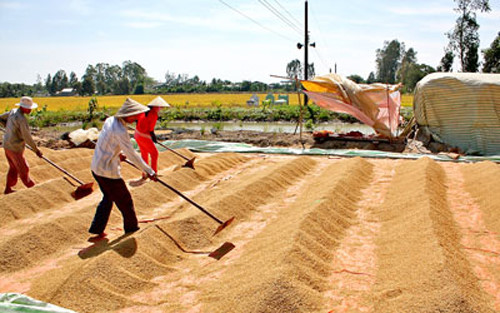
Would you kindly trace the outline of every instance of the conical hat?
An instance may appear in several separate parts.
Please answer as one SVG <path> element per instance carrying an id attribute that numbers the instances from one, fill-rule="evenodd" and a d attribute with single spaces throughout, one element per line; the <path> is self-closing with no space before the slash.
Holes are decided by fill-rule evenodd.
<path id="1" fill-rule="evenodd" d="M 33 102 L 32 98 L 28 96 L 23 96 L 20 101 L 20 103 L 17 103 L 16 106 L 19 106 L 28 109 L 34 109 L 38 107 L 37 103 Z"/>
<path id="2" fill-rule="evenodd" d="M 115 115 L 115 117 L 119 117 L 121 118 L 135 115 L 149 111 L 149 108 L 130 98 L 127 98 L 123 105 L 122 106 Z"/>
<path id="3" fill-rule="evenodd" d="M 162 97 L 158 96 L 149 103 L 148 104 L 147 106 L 164 107 L 170 107 L 170 106 Z"/>

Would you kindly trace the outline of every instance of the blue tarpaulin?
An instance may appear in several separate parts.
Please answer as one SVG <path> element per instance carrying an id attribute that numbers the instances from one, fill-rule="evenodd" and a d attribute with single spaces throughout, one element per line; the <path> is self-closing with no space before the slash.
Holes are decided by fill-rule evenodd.
<path id="1" fill-rule="evenodd" d="M 437 154 L 425 154 L 403 153 L 387 152 L 375 150 L 332 149 L 323 149 L 315 148 L 309 149 L 291 148 L 269 147 L 258 147 L 243 143 L 225 142 L 197 140 L 192 140 L 191 139 L 176 141 L 164 141 L 162 143 L 173 149 L 186 148 L 195 152 L 202 152 L 219 153 L 224 152 L 247 153 L 282 154 L 305 155 L 327 155 L 343 157 L 357 157 L 403 159 L 418 159 L 425 156 L 433 159 L 439 161 L 471 162 L 486 161 L 500 162 L 500 155 L 488 156 L 489 157 L 477 156 L 461 156 L 457 159 L 453 159 L 445 154 L 441 155 Z M 161 151 L 166 149 L 158 147 Z"/>

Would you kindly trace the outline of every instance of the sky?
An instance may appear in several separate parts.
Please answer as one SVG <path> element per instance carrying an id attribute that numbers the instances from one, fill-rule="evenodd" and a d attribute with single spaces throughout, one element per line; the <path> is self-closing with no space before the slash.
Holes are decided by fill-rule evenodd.
<path id="1" fill-rule="evenodd" d="M 73 70 L 80 78 L 89 64 L 105 63 L 121 66 L 124 61 L 136 62 L 145 68 L 148 75 L 160 82 L 165 81 L 165 73 L 186 74 L 207 81 L 218 78 L 235 82 L 246 80 L 270 83 L 280 80 L 269 75 L 286 75 L 286 65 L 295 58 L 304 63 L 304 48 L 298 50 L 297 43 L 304 43 L 304 0 L 186 0 L 180 1 L 120 0 L 0 0 L 0 82 L 35 84 L 39 76 L 42 80 L 62 69 L 69 75 Z M 396 39 L 417 52 L 417 62 L 436 67 L 444 54 L 444 47 L 449 43 L 445 33 L 453 29 L 458 15 L 454 12 L 455 2 L 451 0 L 400 0 L 396 1 L 384 0 L 371 1 L 365 0 L 308 0 L 310 42 L 316 42 L 316 48 L 309 47 L 309 62 L 314 64 L 317 75 L 326 74 L 331 70 L 345 76 L 356 74 L 366 79 L 370 72 L 375 72 L 376 50 L 384 47 L 384 42 Z M 500 0 L 490 0 L 491 12 L 478 14 L 480 49 L 488 48 L 500 30 Z"/>

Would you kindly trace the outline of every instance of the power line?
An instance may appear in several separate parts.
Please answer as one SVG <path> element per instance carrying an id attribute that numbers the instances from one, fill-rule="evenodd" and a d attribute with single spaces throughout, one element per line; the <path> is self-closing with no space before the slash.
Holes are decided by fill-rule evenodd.
<path id="1" fill-rule="evenodd" d="M 321 30 L 320 24 L 316 15 L 314 8 L 311 8 L 311 11 L 313 18 L 317 25 L 317 29 L 320 36 L 321 41 L 324 43 L 325 51 L 326 49 L 327 54 L 331 55 L 328 43 L 324 38 L 323 33 Z M 321 55 L 317 49 L 315 49 L 315 51 L 322 62 L 327 68 L 329 67 L 327 63 Z"/>
<path id="2" fill-rule="evenodd" d="M 278 0 L 273 0 L 291 17 L 291 18 L 297 22 L 297 24 L 301 25 L 301 22 L 296 19 L 287 9 L 280 4 Z M 302 29 L 301 30 L 302 32 Z"/>
<path id="3" fill-rule="evenodd" d="M 266 0 L 257 0 L 272 13 L 282 21 L 290 27 L 300 35 L 302 34 L 300 28 L 298 27 L 286 17 L 282 14 L 275 8 Z"/>
<path id="4" fill-rule="evenodd" d="M 317 49 L 314 49 L 315 52 L 320 60 L 326 68 L 330 68 L 329 67 L 327 63 L 320 53 Z"/>
<path id="5" fill-rule="evenodd" d="M 265 26 L 260 23 L 242 12 L 235 8 L 230 5 L 222 0 L 217 0 L 229 8 L 248 19 L 262 28 L 268 31 L 272 32 L 285 39 L 292 41 L 294 41 L 294 40 L 288 37 L 269 28 Z"/>

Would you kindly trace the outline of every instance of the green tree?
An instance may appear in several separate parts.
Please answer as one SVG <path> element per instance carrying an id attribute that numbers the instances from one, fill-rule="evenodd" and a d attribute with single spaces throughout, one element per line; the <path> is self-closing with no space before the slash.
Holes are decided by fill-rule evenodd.
<path id="1" fill-rule="evenodd" d="M 402 58 L 400 69 L 398 70 L 397 77 L 398 81 L 403 84 L 403 92 L 408 93 L 413 92 L 416 85 L 418 81 L 419 81 L 428 74 L 437 71 L 432 67 L 425 64 L 417 64 L 417 52 L 413 48 L 409 48 L 404 54 Z"/>
<path id="2" fill-rule="evenodd" d="M 170 87 L 174 86 L 176 83 L 176 74 L 172 72 L 167 71 L 167 73 L 165 75 L 165 86 Z M 215 81 L 215 78 L 212 80 Z"/>
<path id="3" fill-rule="evenodd" d="M 68 87 L 68 78 L 65 71 L 61 69 L 55 73 L 52 79 L 51 89 L 51 93 L 52 95 L 60 91 L 64 88 Z"/>
<path id="4" fill-rule="evenodd" d="M 386 41 L 384 43 L 384 48 L 376 50 L 377 79 L 379 81 L 385 83 L 394 84 L 396 81 L 396 73 L 400 66 L 401 57 L 405 51 L 404 44 L 395 39 L 390 42 Z"/>
<path id="5" fill-rule="evenodd" d="M 138 63 L 128 60 L 122 63 L 122 71 L 123 75 L 122 76 L 127 78 L 129 82 L 131 88 L 135 88 L 136 85 L 140 83 L 144 83 L 144 79 L 146 76 L 146 70 L 140 65 Z"/>
<path id="6" fill-rule="evenodd" d="M 159 85 L 159 81 L 158 83 L 154 78 L 147 76 L 144 79 L 144 88 L 145 92 L 149 90 L 153 90 L 156 85 Z M 206 86 L 206 84 L 203 80 L 203 85 Z"/>
<path id="7" fill-rule="evenodd" d="M 7 82 L 3 83 L 0 83 L 0 97 L 20 97 L 26 95 L 33 95 L 34 91 L 35 91 L 33 86 L 28 85 L 24 84 L 11 84 Z"/>
<path id="8" fill-rule="evenodd" d="M 113 93 L 114 93 L 114 87 L 123 76 L 121 67 L 117 65 L 106 66 L 104 73 L 104 81 L 106 85 L 106 92 Z"/>
<path id="9" fill-rule="evenodd" d="M 43 87 L 42 83 L 42 79 L 40 75 L 41 74 L 37 74 L 37 78 L 36 83 L 33 87 L 34 87 L 34 91 L 35 93 L 39 93 L 43 92 L 44 87 Z"/>
<path id="10" fill-rule="evenodd" d="M 76 83 L 78 82 L 78 78 L 75 72 L 72 71 L 70 74 L 69 83 L 69 87 L 70 85 L 73 89 L 74 88 Z"/>
<path id="11" fill-rule="evenodd" d="M 130 82 L 128 78 L 127 77 L 123 77 L 123 78 L 116 82 L 114 88 L 114 92 L 112 93 L 119 95 L 126 95 L 130 94 L 132 87 Z"/>
<path id="12" fill-rule="evenodd" d="M 82 83 L 80 81 L 76 81 L 72 86 L 73 90 L 74 89 L 76 93 L 77 94 L 81 95 L 82 93 Z"/>
<path id="13" fill-rule="evenodd" d="M 445 54 L 441 60 L 440 59 L 440 63 L 437 68 L 437 71 L 442 72 L 451 72 L 455 55 L 454 54 L 452 50 L 448 48 L 445 49 Z"/>
<path id="14" fill-rule="evenodd" d="M 429 66 L 430 65 L 422 64 L 412 63 L 407 68 L 403 83 L 403 92 L 410 93 L 414 91 L 416 85 L 421 79 L 427 75 L 436 71 L 433 67 Z"/>
<path id="15" fill-rule="evenodd" d="M 98 94 L 103 95 L 107 93 L 108 93 L 108 89 L 110 89 L 106 81 L 106 73 L 109 67 L 109 64 L 105 63 L 97 63 L 95 67 L 95 73 L 94 80 L 96 85 L 96 89 L 98 93 Z"/>
<path id="16" fill-rule="evenodd" d="M 89 64 L 86 69 L 84 74 L 82 78 L 82 85 L 79 94 L 84 95 L 90 95 L 90 96 L 94 95 L 96 87 L 95 83 L 95 79 L 97 72 L 94 66 Z"/>
<path id="17" fill-rule="evenodd" d="M 84 76 L 89 77 L 93 80 L 95 80 L 96 74 L 97 76 L 97 71 L 93 65 L 88 65 L 85 72 Z"/>
<path id="18" fill-rule="evenodd" d="M 310 63 L 309 65 L 308 63 L 308 77 L 305 79 L 311 79 L 315 77 L 315 70 L 314 63 Z"/>
<path id="19" fill-rule="evenodd" d="M 476 11 L 485 12 L 491 11 L 488 0 L 454 0 L 458 6 L 454 9 L 459 15 L 456 21 L 455 29 L 447 33 L 449 40 L 449 44 L 452 50 L 457 53 L 460 62 L 461 70 L 465 72 L 476 72 L 479 66 L 478 50 L 479 46 L 479 35 L 478 33 L 479 25 L 476 20 Z"/>
<path id="20" fill-rule="evenodd" d="M 95 87 L 94 80 L 89 76 L 85 75 L 83 79 L 82 86 L 80 93 L 82 95 L 87 95 L 91 96 L 94 95 L 95 91 Z"/>
<path id="21" fill-rule="evenodd" d="M 295 59 L 288 63 L 286 69 L 287 77 L 291 79 L 295 79 L 295 77 L 299 78 L 303 77 L 302 76 L 303 71 L 301 63 L 298 59 Z"/>
<path id="22" fill-rule="evenodd" d="M 52 82 L 52 78 L 50 74 L 51 73 L 49 73 L 46 78 L 44 84 L 45 82 L 45 88 L 48 93 L 52 92 L 50 91 Z"/>
<path id="23" fill-rule="evenodd" d="M 250 91 L 251 86 L 251 82 L 246 80 L 244 80 L 241 85 L 240 90 L 243 91 Z"/>
<path id="24" fill-rule="evenodd" d="M 374 72 L 370 72 L 368 77 L 367 78 L 366 82 L 367 84 L 371 84 L 376 82 L 376 78 Z"/>
<path id="25" fill-rule="evenodd" d="M 416 58 L 417 53 L 413 48 L 409 48 L 406 52 L 403 53 L 403 55 L 400 68 L 397 72 L 397 80 L 406 85 L 407 83 L 406 79 L 409 74 L 410 71 L 414 69 L 417 63 L 417 56 Z"/>
<path id="26" fill-rule="evenodd" d="M 96 111 L 98 107 L 98 101 L 96 97 L 92 97 L 89 101 L 88 103 L 88 107 L 87 111 L 89 115 L 88 120 L 89 121 L 91 122 L 94 118 L 94 114 Z"/>
<path id="27" fill-rule="evenodd" d="M 485 49 L 482 51 L 484 59 L 484 62 L 482 71 L 486 73 L 500 73 L 500 31 L 496 37 L 491 44 L 489 48 Z"/>
<path id="28" fill-rule="evenodd" d="M 135 95 L 144 94 L 144 85 L 140 84 L 136 85 L 136 86 L 134 90 L 134 93 Z"/>
<path id="29" fill-rule="evenodd" d="M 356 74 L 352 74 L 352 75 L 347 76 L 347 78 L 357 83 L 365 83 L 365 81 L 361 76 Z"/>

